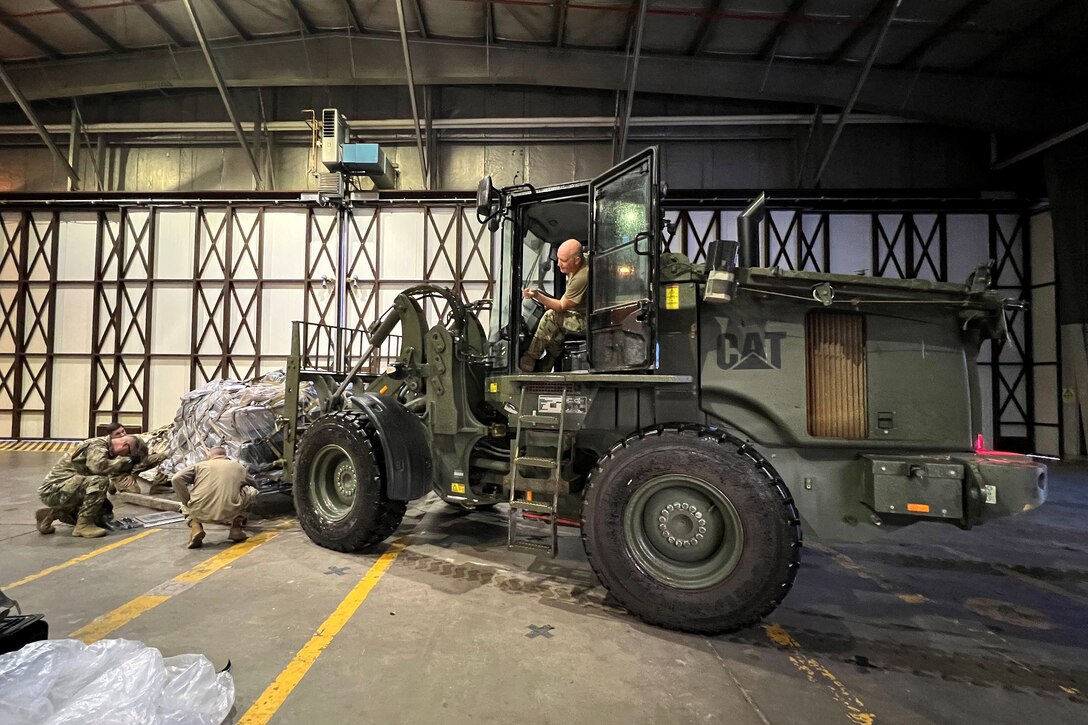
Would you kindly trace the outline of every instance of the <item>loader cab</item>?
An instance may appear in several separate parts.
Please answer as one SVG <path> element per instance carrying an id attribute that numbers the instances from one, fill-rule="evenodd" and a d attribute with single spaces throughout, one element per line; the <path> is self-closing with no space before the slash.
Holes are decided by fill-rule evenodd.
<path id="1" fill-rule="evenodd" d="M 538 188 L 526 184 L 494 190 L 488 177 L 481 181 L 477 201 L 478 218 L 497 236 L 493 248 L 494 299 L 489 335 L 492 369 L 516 374 L 518 358 L 528 347 L 545 309 L 522 296 L 523 288 L 538 288 L 553 299 L 562 297 L 567 282 L 557 265 L 557 247 L 571 237 L 582 241 L 590 276 L 585 308 L 587 331 L 584 341 L 568 336 L 567 349 L 585 349 L 581 359 L 561 366 L 567 370 L 583 368 L 595 372 L 634 372 L 654 370 L 657 356 L 656 303 L 660 241 L 660 219 L 656 149 L 648 149 L 592 180 Z"/>

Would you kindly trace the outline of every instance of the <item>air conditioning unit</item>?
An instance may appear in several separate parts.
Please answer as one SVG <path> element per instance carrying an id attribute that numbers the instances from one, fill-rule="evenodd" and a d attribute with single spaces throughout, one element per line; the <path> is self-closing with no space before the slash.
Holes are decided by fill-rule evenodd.
<path id="1" fill-rule="evenodd" d="M 344 175 L 338 172 L 318 173 L 318 192 L 322 195 L 328 197 L 343 198 L 345 193 L 345 179 Z"/>
<path id="2" fill-rule="evenodd" d="M 348 137 L 348 128 L 346 118 L 339 113 L 338 109 L 328 108 L 322 111 L 320 140 L 321 144 L 320 161 L 331 171 L 338 171 L 342 160 L 342 148 Z"/>

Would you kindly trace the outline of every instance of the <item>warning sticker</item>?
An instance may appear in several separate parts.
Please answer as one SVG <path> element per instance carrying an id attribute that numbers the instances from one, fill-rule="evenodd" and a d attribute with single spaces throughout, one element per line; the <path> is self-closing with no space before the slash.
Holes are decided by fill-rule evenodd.
<path id="1" fill-rule="evenodd" d="M 666 285 L 666 293 L 665 297 L 666 307 L 667 310 L 678 310 L 680 307 L 679 285 L 671 284 L 673 285 Z"/>
<path id="2" fill-rule="evenodd" d="M 489 391 L 492 393 L 497 393 L 499 388 L 498 384 L 493 382 L 489 384 Z"/>
<path id="3" fill-rule="evenodd" d="M 985 502 L 988 504 L 997 504 L 997 490 L 995 485 L 984 485 L 983 489 L 985 496 Z"/>
<path id="4" fill-rule="evenodd" d="M 466 488 L 465 484 L 461 483 L 451 482 L 451 492 L 454 493 L 463 494 L 466 492 Z"/>

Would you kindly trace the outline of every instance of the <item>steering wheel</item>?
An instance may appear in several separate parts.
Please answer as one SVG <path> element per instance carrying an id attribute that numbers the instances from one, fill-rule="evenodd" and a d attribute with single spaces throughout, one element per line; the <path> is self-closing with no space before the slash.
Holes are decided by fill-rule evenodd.
<path id="1" fill-rule="evenodd" d="M 524 340 L 529 340 L 533 337 L 546 309 L 544 305 L 538 300 L 530 298 L 523 298 L 522 302 L 521 317 L 521 327 L 520 331 Z"/>

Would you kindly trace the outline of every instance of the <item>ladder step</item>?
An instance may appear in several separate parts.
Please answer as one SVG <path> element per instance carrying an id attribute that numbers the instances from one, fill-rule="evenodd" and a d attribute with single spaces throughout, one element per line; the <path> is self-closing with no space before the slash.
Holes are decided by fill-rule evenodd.
<path id="1" fill-rule="evenodd" d="M 519 456 L 514 459 L 515 464 L 546 469 L 557 469 L 557 462 L 553 459 L 538 457 Z"/>
<path id="2" fill-rule="evenodd" d="M 516 499 L 510 503 L 511 509 L 540 513 L 552 514 L 556 512 L 550 503 L 545 503 Z"/>
<path id="3" fill-rule="evenodd" d="M 558 425 L 559 421 L 557 417 L 545 415 L 523 415 L 519 417 L 521 423 L 529 425 Z"/>
<path id="4" fill-rule="evenodd" d="M 508 549 L 518 549 L 522 550 L 546 552 L 550 554 L 553 553 L 553 547 L 549 544 L 520 540 L 516 540 L 508 544 Z"/>

